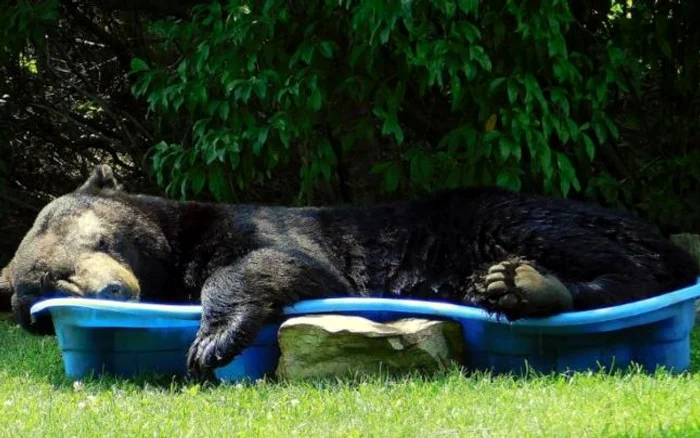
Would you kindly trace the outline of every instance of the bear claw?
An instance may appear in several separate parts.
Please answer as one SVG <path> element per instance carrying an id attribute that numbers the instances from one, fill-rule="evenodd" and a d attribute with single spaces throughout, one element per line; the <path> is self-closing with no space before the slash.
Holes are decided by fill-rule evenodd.
<path id="1" fill-rule="evenodd" d="M 190 348 L 188 356 L 188 369 L 191 375 L 197 379 L 202 380 L 212 380 L 214 376 L 213 370 L 224 364 L 225 360 L 218 347 L 217 335 L 212 335 L 198 336 Z"/>

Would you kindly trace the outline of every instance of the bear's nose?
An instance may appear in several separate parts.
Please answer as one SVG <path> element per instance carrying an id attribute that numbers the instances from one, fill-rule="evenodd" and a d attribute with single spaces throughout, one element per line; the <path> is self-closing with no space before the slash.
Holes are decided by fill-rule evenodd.
<path id="1" fill-rule="evenodd" d="M 96 293 L 96 298 L 112 300 L 128 300 L 129 295 L 127 290 L 121 282 L 115 282 L 117 281 L 109 283 Z"/>

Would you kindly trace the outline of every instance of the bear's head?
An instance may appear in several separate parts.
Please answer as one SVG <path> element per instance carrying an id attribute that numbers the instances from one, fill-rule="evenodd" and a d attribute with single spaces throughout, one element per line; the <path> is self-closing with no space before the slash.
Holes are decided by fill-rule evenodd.
<path id="1" fill-rule="evenodd" d="M 86 182 L 75 191 L 54 200 L 42 209 L 31 228 L 21 242 L 10 263 L 0 274 L 0 295 L 11 296 L 12 308 L 16 319 L 25 329 L 38 334 L 50 334 L 53 329 L 49 319 L 32 321 L 29 311 L 32 305 L 43 299 L 54 297 L 91 297 L 120 300 L 137 300 L 144 294 L 163 286 L 165 272 L 164 263 L 171 251 L 168 242 L 156 220 L 134 202 L 130 201 L 131 197 L 122 191 L 109 166 L 101 165 L 96 168 Z"/>

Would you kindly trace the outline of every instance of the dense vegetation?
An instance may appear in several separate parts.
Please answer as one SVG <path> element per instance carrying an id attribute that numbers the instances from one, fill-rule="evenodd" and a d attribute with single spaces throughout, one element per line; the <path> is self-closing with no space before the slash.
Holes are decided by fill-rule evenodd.
<path id="1" fill-rule="evenodd" d="M 18 0 L 0 13 L 0 186 L 3 242 L 0 253 L 11 251 L 41 203 L 76 186 L 96 161 L 112 163 L 128 188 L 180 197 L 242 201 L 320 204 L 418 196 L 430 190 L 473 184 L 498 184 L 521 190 L 590 199 L 641 214 L 668 232 L 699 230 L 700 222 L 700 104 L 700 4 L 691 1 L 519 0 L 475 1 L 283 0 L 210 2 L 192 0 L 158 1 Z"/>

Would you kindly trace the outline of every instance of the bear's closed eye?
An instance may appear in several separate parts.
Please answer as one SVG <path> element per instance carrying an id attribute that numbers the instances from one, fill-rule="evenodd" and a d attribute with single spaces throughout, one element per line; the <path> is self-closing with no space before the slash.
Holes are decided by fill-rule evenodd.
<path id="1" fill-rule="evenodd" d="M 110 246 L 109 243 L 106 239 L 102 238 L 98 241 L 97 248 L 97 250 L 100 251 L 104 252 L 108 251 Z"/>

